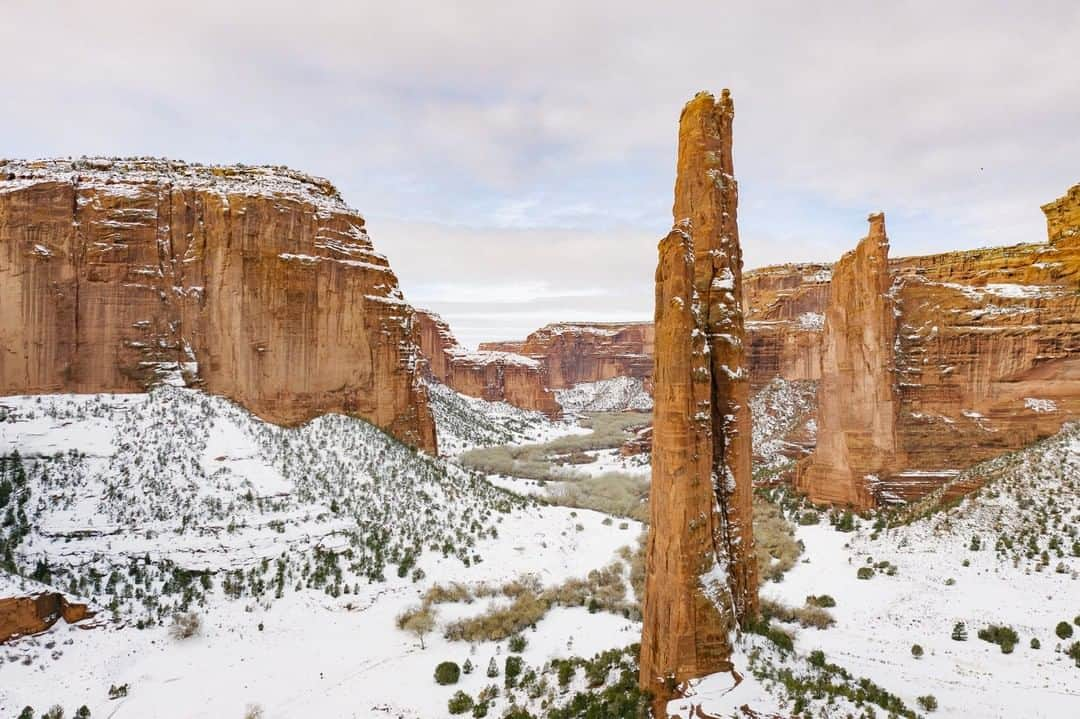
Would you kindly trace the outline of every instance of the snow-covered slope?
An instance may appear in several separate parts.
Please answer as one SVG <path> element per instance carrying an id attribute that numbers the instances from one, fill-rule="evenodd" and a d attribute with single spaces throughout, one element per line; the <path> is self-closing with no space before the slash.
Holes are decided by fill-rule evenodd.
<path id="1" fill-rule="evenodd" d="M 585 412 L 636 411 L 648 411 L 652 409 L 653 402 L 641 379 L 628 376 L 622 376 L 595 382 L 578 384 L 569 389 L 555 391 L 556 399 L 565 412 L 573 414 Z"/>
<path id="2" fill-rule="evenodd" d="M 491 402 L 461 394 L 439 382 L 428 382 L 429 402 L 435 421 L 440 454 L 455 456 L 473 448 L 487 446 L 535 441 L 539 441 L 556 431 L 555 424 L 543 414 L 518 408 L 504 402 Z"/>
<path id="3" fill-rule="evenodd" d="M 248 704 L 263 706 L 267 717 L 441 717 L 458 687 L 475 694 L 492 681 L 479 672 L 451 688 L 432 682 L 434 665 L 444 659 L 483 665 L 506 651 L 504 641 L 451 642 L 441 636 L 445 624 L 498 606 L 504 599 L 443 607 L 423 650 L 416 638 L 396 628 L 394 619 L 436 583 L 501 584 L 524 574 L 546 588 L 623 560 L 641 529 L 636 522 L 613 523 L 597 512 L 541 506 L 503 491 L 451 464 L 414 451 L 360 420 L 328 415 L 294 430 L 266 424 L 224 399 L 165 386 L 148 395 L 4 398 L 0 403 L 0 455 L 13 455 L 4 468 L 22 472 L 0 511 L 12 510 L 13 522 L 0 529 L 19 571 L 42 580 L 7 578 L 0 584 L 7 593 L 33 592 L 48 585 L 101 611 L 90 630 L 60 622 L 45 634 L 12 641 L 0 653 L 0 716 L 14 716 L 27 704 L 41 712 L 58 703 L 70 712 L 85 703 L 96 717 L 242 717 Z M 587 654 L 632 643 L 639 630 L 634 620 L 581 607 L 554 607 L 537 624 L 522 658 L 535 667 L 558 655 Z M 169 626 L 181 611 L 199 615 L 202 628 L 189 640 L 170 637 Z M 127 684 L 129 695 L 111 701 L 107 689 Z M 492 703 L 492 716 L 500 716 L 510 701 L 503 696 Z"/>

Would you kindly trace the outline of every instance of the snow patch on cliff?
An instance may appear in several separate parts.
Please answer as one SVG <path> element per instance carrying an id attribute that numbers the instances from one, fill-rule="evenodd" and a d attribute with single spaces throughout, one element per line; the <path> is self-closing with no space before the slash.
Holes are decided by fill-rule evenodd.
<path id="1" fill-rule="evenodd" d="M 555 391 L 556 400 L 565 412 L 573 414 L 588 412 L 634 411 L 650 411 L 653 406 L 653 399 L 646 390 L 642 380 L 634 377 L 621 376 L 595 382 L 578 384 L 569 389 Z"/>

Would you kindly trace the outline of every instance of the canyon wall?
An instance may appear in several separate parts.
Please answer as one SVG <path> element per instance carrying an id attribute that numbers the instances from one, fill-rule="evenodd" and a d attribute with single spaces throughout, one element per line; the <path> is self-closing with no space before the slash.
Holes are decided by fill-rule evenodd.
<path id="1" fill-rule="evenodd" d="M 887 299 L 893 306 L 891 318 L 879 316 L 881 327 L 873 333 L 844 333 L 844 318 L 827 312 L 825 335 L 841 341 L 838 347 L 825 346 L 819 402 L 818 447 L 813 458 L 800 467 L 799 485 L 817 501 L 850 504 L 859 508 L 920 498 L 974 464 L 1056 433 L 1065 422 L 1080 417 L 1080 241 L 1080 185 L 1046 207 L 1049 242 L 890 260 Z M 875 377 L 861 392 L 844 384 L 851 369 L 850 357 L 877 356 L 882 367 L 890 367 L 889 389 L 884 376 Z M 833 279 L 833 299 L 849 295 L 848 312 L 857 312 L 872 299 L 850 294 L 858 278 Z M 878 453 L 877 462 L 845 460 L 844 445 Z M 879 398 L 873 407 L 862 406 L 870 395 Z M 837 387 L 848 393 L 836 398 Z"/>
<path id="2" fill-rule="evenodd" d="M 751 388 L 758 390 L 777 377 L 789 381 L 815 381 L 819 379 L 825 307 L 828 303 L 832 264 L 788 264 L 762 268 L 744 273 L 744 310 L 746 321 Z"/>
<path id="3" fill-rule="evenodd" d="M 461 393 L 490 401 L 503 401 L 522 408 L 542 412 L 553 417 L 561 416 L 561 409 L 550 389 L 547 371 L 539 360 L 513 352 L 488 350 L 470 351 L 459 345 L 448 324 L 437 314 L 428 310 L 417 310 L 421 349 L 427 359 L 431 377 Z"/>
<path id="4" fill-rule="evenodd" d="M 364 418 L 412 445 L 435 451 L 434 426 L 418 371 L 419 341 L 414 317 L 385 258 L 374 250 L 361 216 L 347 206 L 330 183 L 279 167 L 205 167 L 161 160 L 92 160 L 0 163 L 0 394 L 138 392 L 158 381 L 181 383 L 231 398 L 268 421 L 292 426 L 331 411 Z"/>
<path id="5" fill-rule="evenodd" d="M 649 387 L 652 375 L 655 332 L 651 322 L 632 322 L 628 323 L 554 323 L 538 329 L 521 342 L 492 342 L 479 344 L 481 350 L 510 352 L 527 356 L 541 362 L 545 369 L 552 389 L 567 389 L 577 384 L 609 379 L 620 376 L 629 376 L 643 379 Z"/>
<path id="6" fill-rule="evenodd" d="M 649 534 L 647 541 L 640 684 L 655 695 L 654 715 L 664 717 L 668 700 L 681 694 L 681 687 L 690 679 L 732 669 L 730 635 L 735 626 L 757 614 L 757 579 L 752 526 L 750 451 L 749 374 L 746 368 L 742 303 L 742 264 L 737 225 L 737 187 L 733 174 L 731 144 L 733 105 L 726 89 L 719 100 L 701 92 L 684 108 L 680 121 L 674 209 L 675 228 L 660 244 L 656 277 L 654 422 Z"/>

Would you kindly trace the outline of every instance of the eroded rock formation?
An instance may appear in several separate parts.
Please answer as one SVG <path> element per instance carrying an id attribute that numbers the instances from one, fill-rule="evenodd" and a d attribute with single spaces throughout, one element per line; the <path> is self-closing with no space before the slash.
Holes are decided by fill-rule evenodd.
<path id="1" fill-rule="evenodd" d="M 1045 206 L 1050 242 L 890 260 L 888 278 L 876 277 L 878 291 L 891 306 L 891 319 L 870 295 L 851 294 L 858 277 L 841 278 L 842 259 L 834 274 L 819 394 L 818 447 L 812 460 L 800 468 L 800 486 L 819 502 L 851 503 L 859 507 L 920 498 L 974 464 L 1056 433 L 1065 422 L 1080 416 L 1080 241 L 1080 189 L 1078 185 L 1058 200 Z M 862 374 L 870 382 L 860 387 L 849 382 L 859 356 L 876 357 L 874 363 L 891 368 L 886 388 L 886 375 Z M 849 332 L 852 317 L 866 313 L 874 332 Z M 851 449 L 864 458 L 850 462 Z M 832 312 L 835 303 L 843 305 L 843 312 Z M 870 396 L 878 397 L 873 407 L 866 404 Z"/>
<path id="2" fill-rule="evenodd" d="M 292 425 L 332 411 L 364 418 L 417 447 L 435 450 L 434 426 L 418 371 L 419 347 L 414 317 L 385 258 L 374 250 L 361 216 L 349 208 L 330 183 L 281 168 L 205 167 L 161 160 L 83 160 L 75 161 L 0 162 L 0 394 L 136 392 L 163 378 L 232 398 L 268 421 Z"/>
<path id="3" fill-rule="evenodd" d="M 510 352 L 527 356 L 542 363 L 552 389 L 567 389 L 581 383 L 594 382 L 621 376 L 635 377 L 644 380 L 648 388 L 651 379 L 653 362 L 654 328 L 648 321 L 627 323 L 554 323 L 538 329 L 521 342 L 492 342 L 479 344 L 481 350 Z"/>
<path id="4" fill-rule="evenodd" d="M 546 370 L 540 361 L 514 352 L 486 350 L 470 351 L 458 343 L 449 326 L 439 315 L 428 310 L 417 310 L 421 348 L 428 361 L 431 375 L 437 380 L 461 393 L 491 401 L 503 401 L 525 409 L 543 412 L 554 418 L 562 413 L 550 388 Z"/>
<path id="5" fill-rule="evenodd" d="M 680 122 L 674 212 L 676 227 L 660 244 L 656 284 L 656 346 L 652 475 L 641 654 L 641 684 L 656 695 L 655 714 L 665 716 L 666 703 L 686 680 L 730 669 L 730 631 L 757 610 L 757 579 L 751 517 L 750 428 L 742 308 L 742 264 L 737 227 L 737 188 L 733 175 L 731 145 L 733 105 L 726 90 L 718 101 L 703 92 L 684 107 Z"/>
<path id="6" fill-rule="evenodd" d="M 818 394 L 817 445 L 813 455 L 799 474 L 798 487 L 809 494 L 812 501 L 866 507 L 873 503 L 872 488 L 875 482 L 903 466 L 903 457 L 898 448 L 896 428 L 899 411 L 893 356 L 897 320 L 890 291 L 892 280 L 888 264 L 888 245 L 883 214 L 870 215 L 870 232 L 854 250 L 844 255 L 834 268 L 829 302 L 825 315 L 821 377 Z"/>
<path id="7" fill-rule="evenodd" d="M 85 604 L 71 603 L 59 593 L 48 592 L 30 596 L 0 598 L 0 644 L 13 637 L 39 633 L 50 628 L 61 618 L 71 624 L 94 616 Z"/>

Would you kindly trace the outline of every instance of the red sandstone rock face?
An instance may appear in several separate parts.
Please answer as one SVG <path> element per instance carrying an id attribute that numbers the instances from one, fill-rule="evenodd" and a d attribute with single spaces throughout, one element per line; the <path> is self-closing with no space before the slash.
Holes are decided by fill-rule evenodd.
<path id="1" fill-rule="evenodd" d="M 847 253 L 834 268 L 829 304 L 826 313 L 822 360 L 823 369 L 818 394 L 818 430 L 816 451 L 799 474 L 798 487 L 809 494 L 812 501 L 866 507 L 873 504 L 872 487 L 876 479 L 890 474 L 904 465 L 896 433 L 899 404 L 894 378 L 893 355 L 897 320 L 890 288 L 892 280 L 888 264 L 888 244 L 882 214 L 870 215 L 870 232 L 854 251 Z"/>
<path id="2" fill-rule="evenodd" d="M 862 507 L 923 496 L 974 464 L 1056 433 L 1063 423 L 1080 416 L 1080 241 L 1080 185 L 1045 208 L 1051 242 L 896 259 L 889 262 L 889 293 L 895 301 L 892 335 L 883 316 L 874 335 L 836 333 L 841 344 L 831 349 L 827 340 L 819 399 L 818 448 L 812 461 L 801 468 L 800 486 L 818 501 L 849 503 Z M 869 387 L 836 389 L 846 371 L 842 360 L 862 353 L 879 356 L 884 366 L 892 366 L 891 393 L 880 376 L 871 383 L 880 398 L 874 408 L 864 405 Z M 841 282 L 839 265 L 831 290 L 834 296 L 850 295 L 845 306 L 856 313 L 872 300 L 851 294 L 852 280 Z M 879 460 L 845 467 L 843 445 L 879 453 Z M 860 482 L 861 471 L 876 474 L 876 481 Z M 839 390 L 845 398 L 841 407 L 834 398 Z"/>
<path id="3" fill-rule="evenodd" d="M 361 217 L 346 206 L 330 183 L 279 168 L 208 168 L 164 161 L 80 160 L 0 163 L 0 394 L 136 392 L 167 375 L 235 400 L 263 418 L 281 424 L 297 424 L 329 411 L 363 417 L 412 445 L 435 451 L 434 425 L 418 375 L 419 342 L 412 313 L 385 258 L 374 250 Z"/>
<path id="4" fill-rule="evenodd" d="M 62 617 L 68 623 L 78 622 L 93 616 L 85 604 L 69 603 L 60 593 L 43 593 L 33 596 L 6 598 L 0 598 L 0 644 L 13 637 L 39 633 L 51 627 Z"/>
<path id="5" fill-rule="evenodd" d="M 447 323 L 438 315 L 428 310 L 417 310 L 422 352 L 428 360 L 431 376 L 460 393 L 490 401 L 504 401 L 522 408 L 542 412 L 554 417 L 561 415 L 561 410 L 548 386 L 548 375 L 541 363 L 535 359 L 511 352 L 484 350 L 473 352 L 460 346 Z"/>
<path id="6" fill-rule="evenodd" d="M 659 244 L 655 325 L 656 349 L 652 473 L 641 652 L 641 685 L 655 694 L 654 714 L 664 717 L 666 703 L 686 680 L 730 669 L 730 630 L 757 611 L 757 580 L 751 517 L 749 386 L 743 339 L 741 256 L 736 220 L 737 188 L 732 174 L 731 141 L 732 103 L 726 90 L 718 102 L 709 94 L 699 94 L 682 110 L 674 210 L 676 228 Z"/>
<path id="7" fill-rule="evenodd" d="M 828 302 L 832 266 L 823 264 L 790 264 L 762 268 L 748 272 L 744 276 L 744 296 L 751 386 L 756 391 L 777 377 L 789 381 L 817 381 L 820 377 L 820 361 L 825 309 Z"/>
<path id="8" fill-rule="evenodd" d="M 480 350 L 512 352 L 530 357 L 541 362 L 547 374 L 551 389 L 566 389 L 580 383 L 594 382 L 621 376 L 630 376 L 645 380 L 647 387 L 652 375 L 654 336 L 653 324 L 646 322 L 630 323 L 560 323 L 548 325 L 530 334 L 524 341 L 481 343 Z"/>

